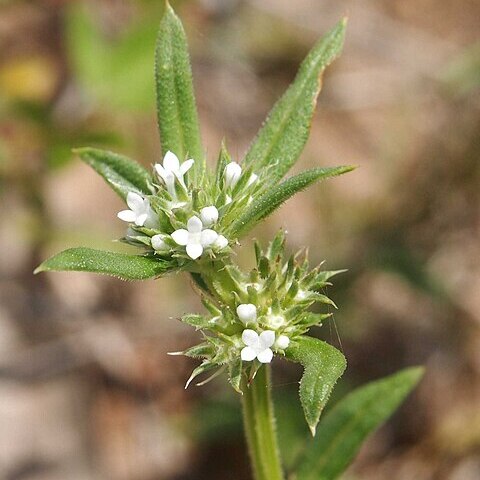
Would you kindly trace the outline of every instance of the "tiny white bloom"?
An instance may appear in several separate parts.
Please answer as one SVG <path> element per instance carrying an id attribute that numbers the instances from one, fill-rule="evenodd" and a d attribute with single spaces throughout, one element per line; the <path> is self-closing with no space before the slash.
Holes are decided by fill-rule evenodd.
<path id="1" fill-rule="evenodd" d="M 187 222 L 187 229 L 179 229 L 173 232 L 171 236 L 178 245 L 186 246 L 186 251 L 189 257 L 193 259 L 197 259 L 202 255 L 204 248 L 212 245 L 218 239 L 218 234 L 214 231 L 210 229 L 203 229 L 203 225 L 200 219 L 193 215 Z"/>
<path id="2" fill-rule="evenodd" d="M 288 336 L 284 335 L 280 335 L 277 339 L 275 343 L 276 347 L 282 350 L 284 350 L 289 347 L 290 341 L 290 340 Z"/>
<path id="3" fill-rule="evenodd" d="M 164 251 L 169 249 L 169 248 L 164 239 L 166 235 L 160 234 L 156 234 L 158 235 L 154 235 L 151 239 L 151 244 L 154 250 L 159 251 Z"/>
<path id="4" fill-rule="evenodd" d="M 214 244 L 214 246 L 216 249 L 221 250 L 227 247 L 229 242 L 228 243 L 228 239 L 224 236 L 219 234 Z"/>
<path id="5" fill-rule="evenodd" d="M 257 175 L 254 173 L 252 173 L 247 183 L 247 186 L 249 186 L 256 182 L 257 178 L 258 180 L 258 175 Z"/>
<path id="6" fill-rule="evenodd" d="M 134 192 L 128 192 L 126 201 L 130 210 L 126 210 L 120 211 L 117 215 L 118 218 L 126 222 L 133 223 L 138 226 L 148 226 L 152 227 L 156 225 L 156 221 L 155 214 L 150 206 L 149 200 Z"/>
<path id="7" fill-rule="evenodd" d="M 275 334 L 273 331 L 269 330 L 261 332 L 259 336 L 255 330 L 247 329 L 242 332 L 242 341 L 246 345 L 241 351 L 241 359 L 244 361 L 252 361 L 256 358 L 260 363 L 270 363 L 273 357 L 273 352 L 270 347 L 275 343 Z"/>
<path id="8" fill-rule="evenodd" d="M 169 193 L 175 198 L 176 197 L 174 185 L 176 177 L 181 185 L 185 188 L 184 176 L 187 172 L 194 164 L 194 160 L 192 159 L 187 160 L 181 164 L 177 156 L 173 152 L 169 151 L 165 155 L 163 161 L 163 165 L 159 163 L 155 164 L 154 168 L 158 175 L 161 177 L 165 184 Z"/>
<path id="9" fill-rule="evenodd" d="M 219 217 L 219 213 L 216 207 L 214 206 L 207 206 L 209 207 L 204 207 L 200 212 L 200 217 L 202 222 L 204 226 L 208 227 L 216 223 Z"/>
<path id="10" fill-rule="evenodd" d="M 225 182 L 225 187 L 227 188 L 231 187 L 232 188 L 236 185 L 240 178 L 242 170 L 241 166 L 235 162 L 230 162 L 225 168 L 224 174 Z"/>
<path id="11" fill-rule="evenodd" d="M 255 322 L 257 318 L 257 307 L 253 304 L 239 304 L 236 310 L 238 316 L 242 323 L 246 324 Z"/>

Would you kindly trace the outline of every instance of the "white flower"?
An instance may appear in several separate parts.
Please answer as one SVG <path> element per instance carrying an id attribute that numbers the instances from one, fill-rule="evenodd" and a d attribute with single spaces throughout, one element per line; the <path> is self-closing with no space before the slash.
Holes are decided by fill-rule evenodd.
<path id="1" fill-rule="evenodd" d="M 242 170 L 241 166 L 235 162 L 230 162 L 225 168 L 224 174 L 225 182 L 225 187 L 227 188 L 231 187 L 232 188 L 236 185 L 240 178 Z"/>
<path id="2" fill-rule="evenodd" d="M 228 243 L 228 239 L 224 236 L 219 234 L 213 246 L 218 250 L 221 250 L 227 247 L 229 242 Z"/>
<path id="3" fill-rule="evenodd" d="M 209 207 L 204 207 L 200 212 L 200 218 L 204 226 L 208 227 L 216 223 L 219 217 L 219 213 L 216 207 L 214 206 L 207 206 Z"/>
<path id="4" fill-rule="evenodd" d="M 189 257 L 193 259 L 197 259 L 202 255 L 204 248 L 212 245 L 217 240 L 218 235 L 214 230 L 208 229 L 203 229 L 203 225 L 200 219 L 193 215 L 187 222 L 187 229 L 179 229 L 173 232 L 171 235 L 174 241 L 179 245 L 186 246 L 186 251 Z"/>
<path id="5" fill-rule="evenodd" d="M 289 347 L 290 341 L 290 340 L 288 336 L 284 335 L 280 335 L 277 339 L 275 343 L 275 346 L 280 349 L 283 350 L 284 350 Z"/>
<path id="6" fill-rule="evenodd" d="M 169 249 L 169 248 L 164 239 L 166 235 L 160 234 L 158 234 L 151 237 L 151 244 L 154 250 L 159 251 L 164 251 Z"/>
<path id="7" fill-rule="evenodd" d="M 255 322 L 257 318 L 257 307 L 253 304 L 241 304 L 237 307 L 236 311 L 239 318 L 245 325 Z"/>
<path id="8" fill-rule="evenodd" d="M 260 363 L 270 363 L 273 357 L 273 352 L 270 347 L 275 343 L 275 333 L 270 330 L 264 331 L 259 335 L 253 330 L 247 329 L 242 332 L 242 340 L 246 346 L 241 351 L 241 359 L 244 361 L 252 361 L 256 358 Z"/>
<path id="9" fill-rule="evenodd" d="M 190 159 L 180 164 L 178 157 L 173 152 L 169 151 L 165 155 L 163 161 L 163 167 L 160 163 L 154 164 L 154 169 L 164 182 L 168 191 L 172 197 L 176 198 L 174 183 L 176 177 L 181 185 L 185 188 L 184 176 L 194 163 L 194 159 Z"/>
<path id="10" fill-rule="evenodd" d="M 126 210 L 120 211 L 117 215 L 118 218 L 126 222 L 134 223 L 138 226 L 147 226 L 154 227 L 156 224 L 155 214 L 150 206 L 149 200 L 134 192 L 128 192 L 126 201 L 130 210 Z"/>

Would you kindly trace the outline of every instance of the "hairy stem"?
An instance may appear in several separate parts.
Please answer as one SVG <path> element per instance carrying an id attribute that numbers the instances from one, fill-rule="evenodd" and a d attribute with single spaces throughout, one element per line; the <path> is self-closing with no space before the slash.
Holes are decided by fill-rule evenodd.
<path id="1" fill-rule="evenodd" d="M 255 480 L 283 480 L 283 475 L 280 460 L 276 434 L 274 413 L 270 390 L 270 365 L 264 365 L 259 369 L 255 378 L 249 386 L 245 388 L 242 402 L 243 404 L 243 411 L 245 431 L 254 473 Z"/>

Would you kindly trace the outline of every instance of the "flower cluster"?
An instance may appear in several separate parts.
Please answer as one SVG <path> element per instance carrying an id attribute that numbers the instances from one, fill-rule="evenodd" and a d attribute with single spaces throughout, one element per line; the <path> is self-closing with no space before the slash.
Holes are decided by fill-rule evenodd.
<path id="1" fill-rule="evenodd" d="M 179 264 L 186 261 L 199 259 L 205 252 L 209 253 L 210 258 L 214 258 L 226 250 L 230 242 L 222 233 L 228 220 L 235 216 L 236 210 L 250 200 L 258 177 L 250 171 L 241 188 L 238 188 L 243 176 L 241 166 L 233 161 L 227 163 L 224 168 L 220 180 L 205 178 L 206 187 L 200 193 L 189 183 L 188 174 L 195 162 L 192 158 L 181 163 L 176 155 L 169 151 L 164 157 L 162 164 L 158 163 L 154 165 L 154 177 L 152 181 L 152 195 L 145 195 L 135 191 L 128 192 L 126 199 L 129 209 L 118 212 L 118 218 L 130 224 L 127 234 L 123 240 L 129 244 L 149 248 L 154 254 L 178 259 Z"/>
<path id="2" fill-rule="evenodd" d="M 193 373 L 188 383 L 196 376 L 211 369 L 228 367 L 231 384 L 240 391 L 240 377 L 243 366 L 251 365 L 254 372 L 262 364 L 271 362 L 275 355 L 284 355 L 291 343 L 299 336 L 304 334 L 313 326 L 321 324 L 332 313 L 313 313 L 309 309 L 316 302 L 333 306 L 333 302 L 320 291 L 329 285 L 328 279 L 340 271 L 322 271 L 318 268 L 310 269 L 305 255 L 298 254 L 284 259 L 284 235 L 281 231 L 264 252 L 256 245 L 257 266 L 248 274 L 242 272 L 232 264 L 227 264 L 213 274 L 211 278 L 205 278 L 211 295 L 202 292 L 203 302 L 211 315 L 185 315 L 182 320 L 202 331 L 204 338 L 202 343 L 182 353 L 189 356 L 203 359 L 202 363 Z"/>

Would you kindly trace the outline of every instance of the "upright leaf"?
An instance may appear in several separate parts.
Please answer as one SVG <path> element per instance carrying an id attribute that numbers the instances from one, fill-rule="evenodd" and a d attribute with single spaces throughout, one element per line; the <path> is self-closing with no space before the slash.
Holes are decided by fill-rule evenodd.
<path id="1" fill-rule="evenodd" d="M 175 265 L 167 261 L 158 258 L 135 255 L 131 255 L 97 250 L 83 247 L 67 249 L 55 255 L 41 264 L 33 273 L 38 273 L 46 271 L 76 271 L 89 272 L 109 275 L 117 277 L 124 280 L 141 280 L 161 276 L 171 271 L 175 270 Z"/>
<path id="2" fill-rule="evenodd" d="M 180 20 L 175 14 L 168 2 L 160 26 L 156 49 L 155 75 L 156 83 L 157 109 L 159 127 L 163 154 L 170 150 L 176 154 L 182 162 L 187 157 L 194 158 L 193 177 L 199 179 L 205 168 L 205 160 L 201 143 L 197 113 L 192 82 L 192 76 L 185 33 Z"/>
<path id="3" fill-rule="evenodd" d="M 343 473 L 355 456 L 366 437 L 383 423 L 398 407 L 418 382 L 423 374 L 423 368 L 417 367 L 406 369 L 393 375 L 359 388 L 348 395 L 335 406 L 320 423 L 317 436 L 307 448 L 304 458 L 299 467 L 297 474 L 298 480 L 335 480 Z"/>
<path id="4" fill-rule="evenodd" d="M 346 23 L 346 19 L 343 19 L 316 44 L 303 62 L 294 81 L 280 100 L 275 105 L 246 155 L 244 162 L 245 166 L 251 166 L 254 171 L 259 171 L 267 165 L 276 165 L 271 171 L 266 181 L 270 184 L 274 184 L 285 175 L 298 158 L 308 138 L 313 114 L 315 109 L 317 97 L 321 88 L 321 78 L 325 69 L 339 54 L 343 45 Z"/>
<path id="5" fill-rule="evenodd" d="M 86 164 L 90 165 L 93 169 L 99 173 L 116 193 L 125 200 L 128 193 L 132 191 L 141 194 L 150 194 L 149 185 L 151 181 L 151 176 L 141 165 L 125 156 L 104 150 L 88 148 L 79 148 L 74 150 Z"/>
<path id="6" fill-rule="evenodd" d="M 245 212 L 234 222 L 229 231 L 230 235 L 240 236 L 252 228 L 259 221 L 267 216 L 280 206 L 285 201 L 298 192 L 306 188 L 314 182 L 345 173 L 354 169 L 354 166 L 339 166 L 341 167 L 317 168 L 305 171 L 288 179 L 280 184 L 268 189 L 266 193 L 255 199 L 253 201 Z"/>
<path id="7" fill-rule="evenodd" d="M 300 383 L 300 399 L 304 412 L 306 420 L 313 435 L 315 435 L 316 428 L 322 411 L 326 404 L 334 386 L 343 373 L 346 367 L 346 360 L 342 353 L 332 346 L 325 342 L 312 337 L 303 336 L 296 339 L 286 351 L 286 357 L 291 360 L 304 365 L 304 373 Z"/>

